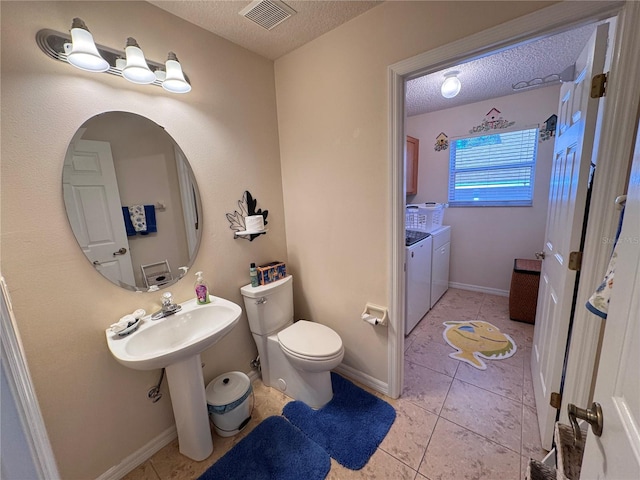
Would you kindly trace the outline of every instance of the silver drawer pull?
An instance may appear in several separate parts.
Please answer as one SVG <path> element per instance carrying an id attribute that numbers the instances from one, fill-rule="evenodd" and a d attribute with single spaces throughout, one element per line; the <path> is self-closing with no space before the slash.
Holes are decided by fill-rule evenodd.
<path id="1" fill-rule="evenodd" d="M 261 299 L 256 300 L 255 304 L 256 303 L 258 305 L 265 304 L 267 302 L 267 298 L 263 297 L 259 298 Z"/>

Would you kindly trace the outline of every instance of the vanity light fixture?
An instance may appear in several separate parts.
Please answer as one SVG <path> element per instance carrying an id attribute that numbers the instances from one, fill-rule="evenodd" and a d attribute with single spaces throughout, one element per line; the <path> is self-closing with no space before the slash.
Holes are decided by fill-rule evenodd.
<path id="1" fill-rule="evenodd" d="M 460 91 L 461 87 L 461 83 L 457 76 L 460 73 L 457 71 L 452 71 L 445 74 L 445 79 L 441 87 L 441 93 L 444 98 L 454 98 Z"/>
<path id="2" fill-rule="evenodd" d="M 138 84 L 152 84 L 156 79 L 156 77 L 149 67 L 145 59 L 143 52 L 134 38 L 128 36 L 125 49 L 126 57 L 126 63 L 122 71 L 122 76 L 130 82 Z"/>
<path id="3" fill-rule="evenodd" d="M 74 17 L 71 30 L 71 35 L 44 28 L 36 33 L 36 41 L 41 50 L 50 57 L 56 60 L 71 64 L 83 70 L 93 72 L 104 72 L 114 75 L 123 77 L 134 83 L 161 86 L 167 91 L 174 93 L 187 93 L 192 89 L 188 78 L 178 61 L 175 53 L 169 52 L 168 59 L 165 64 L 147 60 L 135 39 L 128 37 L 124 52 L 94 43 L 93 37 L 82 20 Z"/>
<path id="4" fill-rule="evenodd" d="M 71 34 L 71 43 L 64 43 L 64 49 L 68 62 L 79 69 L 92 72 L 106 72 L 109 68 L 109 64 L 99 53 L 92 36 L 85 24 L 80 18 L 74 18 L 70 32 Z"/>
<path id="5" fill-rule="evenodd" d="M 166 71 L 158 70 L 156 71 L 156 75 L 162 82 L 162 87 L 166 90 L 173 93 L 188 93 L 191 89 L 191 85 L 186 81 L 180 64 L 175 53 L 169 51 L 167 60 L 165 64 Z"/>

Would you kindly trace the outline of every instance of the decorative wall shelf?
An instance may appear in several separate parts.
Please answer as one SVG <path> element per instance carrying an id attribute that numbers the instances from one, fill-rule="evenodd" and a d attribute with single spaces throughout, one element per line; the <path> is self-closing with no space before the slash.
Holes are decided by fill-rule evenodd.
<path id="1" fill-rule="evenodd" d="M 232 213 L 227 213 L 226 216 L 230 224 L 230 228 L 234 233 L 234 239 L 243 238 L 252 241 L 259 236 L 267 233 L 268 229 L 256 231 L 250 231 L 246 229 L 245 220 L 246 217 L 257 215 L 262 215 L 265 227 L 267 223 L 268 210 L 256 209 L 257 204 L 257 200 L 253 198 L 249 191 L 245 191 L 241 200 L 238 201 L 239 211 L 237 210 Z"/>

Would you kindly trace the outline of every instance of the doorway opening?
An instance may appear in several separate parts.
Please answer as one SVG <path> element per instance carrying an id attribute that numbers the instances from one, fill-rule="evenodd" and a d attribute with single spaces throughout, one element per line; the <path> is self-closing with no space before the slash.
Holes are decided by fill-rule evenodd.
<path id="1" fill-rule="evenodd" d="M 517 44 L 521 44 L 611 18 L 618 13 L 615 7 L 604 11 L 594 8 L 580 11 L 571 9 L 567 4 L 546 9 L 538 15 L 531 16 L 525 21 L 512 21 L 504 26 L 451 44 L 390 67 L 391 116 L 390 131 L 390 142 L 392 163 L 392 236 L 392 299 L 390 303 L 396 320 L 389 337 L 389 391 L 392 396 L 401 395 L 404 376 L 404 330 L 403 326 L 405 293 L 404 264 L 404 213 L 405 201 L 403 157 L 405 135 L 410 133 L 405 130 L 404 88 L 405 82 L 422 76 L 446 71 L 457 65 L 482 57 L 486 57 L 492 52 L 506 50 Z M 594 231 L 615 231 L 614 219 L 605 219 L 605 199 L 619 189 L 620 180 L 611 170 L 616 166 L 609 165 L 601 176 L 611 180 L 612 185 L 603 188 L 607 192 L 599 192 L 593 206 L 599 212 Z M 587 284 L 595 282 L 606 264 L 606 256 L 596 252 L 590 263 Z M 614 144 L 612 132 L 604 124 L 602 134 L 602 143 Z M 613 101 L 616 93 L 612 88 L 609 101 Z M 435 142 L 435 138 L 428 138 L 427 145 Z M 611 162 L 623 162 L 621 157 Z M 584 281 L 587 272 L 582 272 Z M 623 68 L 617 64 L 612 68 Z M 593 332 L 585 334 L 594 336 Z"/>

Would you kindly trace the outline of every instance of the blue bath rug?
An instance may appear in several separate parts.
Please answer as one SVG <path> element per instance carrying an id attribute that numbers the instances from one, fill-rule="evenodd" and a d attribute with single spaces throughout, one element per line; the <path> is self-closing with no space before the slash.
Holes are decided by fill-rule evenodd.
<path id="1" fill-rule="evenodd" d="M 319 445 L 323 447 L 329 455 L 342 465 L 353 470 L 358 470 L 364 467 L 388 432 L 396 417 L 395 409 L 385 401 L 365 391 L 337 374 L 331 373 L 334 395 L 331 401 L 322 408 L 314 410 L 300 401 L 289 402 L 283 409 L 283 415 Z"/>
<path id="2" fill-rule="evenodd" d="M 313 442 L 299 430 L 281 416 L 272 416 L 267 418 L 204 473 L 198 480 L 321 480 L 325 479 L 331 467 L 329 456 L 321 447 Z"/>

